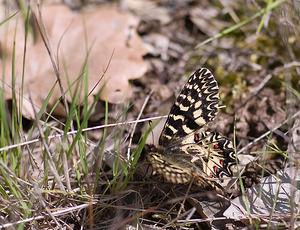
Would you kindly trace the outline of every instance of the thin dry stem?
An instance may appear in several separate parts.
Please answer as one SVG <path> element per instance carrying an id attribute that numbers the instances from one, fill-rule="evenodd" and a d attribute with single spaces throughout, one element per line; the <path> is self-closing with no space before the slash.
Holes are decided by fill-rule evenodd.
<path id="1" fill-rule="evenodd" d="M 129 140 L 127 155 L 127 158 L 129 161 L 130 157 L 130 153 L 133 137 L 136 129 L 137 123 L 134 123 L 134 125 L 131 132 Z M 151 90 L 151 91 L 147 96 L 145 99 L 145 100 L 139 113 L 137 117 L 137 120 L 141 120 L 140 119 L 146 106 L 147 105 L 150 98 L 153 92 L 153 90 Z"/>
<path id="2" fill-rule="evenodd" d="M 42 15 L 40 4 L 38 2 L 37 6 L 39 14 L 41 24 L 39 23 L 35 14 L 34 12 L 33 15 L 41 36 L 46 48 L 53 67 L 53 69 L 57 78 L 59 85 L 62 97 L 66 111 L 67 114 L 69 114 L 69 109 L 66 97 L 64 91 L 61 78 L 60 75 L 57 63 L 56 64 L 55 59 L 50 45 L 49 38 L 44 22 Z M 72 121 L 71 124 L 71 126 L 73 129 L 72 125 Z"/>
<path id="3" fill-rule="evenodd" d="M 88 128 L 82 129 L 82 132 L 86 132 L 88 131 L 100 129 L 105 128 L 118 126 L 130 124 L 143 122 L 147 121 L 160 119 L 165 118 L 169 115 L 163 115 L 165 116 L 160 116 L 147 118 L 125 122 L 116 123 L 104 125 L 97 126 Z M 12 149 L 26 145 L 27 145 L 39 142 L 41 138 L 37 138 L 32 140 L 16 144 L 0 148 L 0 152 L 2 151 L 6 151 Z M 52 135 L 48 136 L 48 140 L 50 140 L 56 138 L 61 137 L 65 134 L 55 134 L 57 135 Z M 78 131 L 76 130 L 72 131 L 67 132 L 67 135 L 70 135 L 77 134 Z"/>

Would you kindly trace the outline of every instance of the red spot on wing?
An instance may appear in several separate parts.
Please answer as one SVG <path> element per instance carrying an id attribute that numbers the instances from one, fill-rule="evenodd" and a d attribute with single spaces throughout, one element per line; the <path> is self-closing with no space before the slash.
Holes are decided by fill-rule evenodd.
<path id="1" fill-rule="evenodd" d="M 222 160 L 220 160 L 220 164 L 223 166 L 224 161 Z"/>
<path id="2" fill-rule="evenodd" d="M 220 148 L 219 147 L 218 144 L 215 144 L 214 147 L 216 149 Z"/>
<path id="3" fill-rule="evenodd" d="M 199 134 L 195 134 L 194 137 L 194 141 L 197 142 L 199 141 Z"/>

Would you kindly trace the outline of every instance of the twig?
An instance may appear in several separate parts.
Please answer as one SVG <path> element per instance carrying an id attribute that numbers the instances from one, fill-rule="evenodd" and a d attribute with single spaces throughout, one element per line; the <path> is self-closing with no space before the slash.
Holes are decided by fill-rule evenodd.
<path id="1" fill-rule="evenodd" d="M 52 212 L 53 217 L 54 216 L 58 216 L 65 215 L 71 213 L 75 212 L 73 211 L 78 211 L 82 209 L 86 208 L 91 204 L 87 203 L 86 204 L 78 205 L 79 206 L 64 209 L 54 212 Z M 1 230 L 3 228 L 13 227 L 12 226 L 24 223 L 26 223 L 39 220 L 45 219 L 47 217 L 44 215 L 40 215 L 35 217 L 29 218 L 15 222 L 11 223 L 9 223 L 1 225 L 0 226 Z"/>
<path id="2" fill-rule="evenodd" d="M 244 114 L 247 109 L 248 106 L 250 102 L 263 88 L 272 77 L 274 75 L 276 75 L 282 71 L 286 69 L 293 68 L 291 67 L 296 67 L 300 66 L 300 62 L 294 61 L 283 65 L 276 68 L 269 74 L 265 77 L 259 85 L 251 90 L 250 89 L 251 94 L 248 98 L 246 102 L 242 104 L 239 108 L 243 108 L 243 110 L 242 114 Z"/>
<path id="3" fill-rule="evenodd" d="M 271 73 L 267 75 L 264 79 L 258 86 L 251 90 L 249 91 L 251 91 L 253 95 L 251 96 L 255 96 L 265 85 L 272 77 L 272 75 L 275 75 L 282 71 L 282 70 L 300 66 L 300 62 L 295 61 L 288 63 L 283 65 L 283 66 L 278 67 Z"/>
<path id="4" fill-rule="evenodd" d="M 272 132 L 273 132 L 279 128 L 283 125 L 287 123 L 296 117 L 300 115 L 300 110 L 293 115 L 281 123 L 276 126 L 272 129 L 268 131 L 262 135 L 251 142 L 249 143 L 237 152 L 237 154 L 239 154 L 246 150 L 247 149 L 255 143 L 259 141 L 268 135 Z"/>
<path id="5" fill-rule="evenodd" d="M 251 98 L 252 97 L 253 97 L 258 94 L 258 93 L 265 85 L 272 77 L 273 74 L 271 73 L 272 74 L 268 74 L 258 86 L 250 90 L 250 91 L 252 94 Z M 250 97 L 249 101 L 251 99 Z"/>

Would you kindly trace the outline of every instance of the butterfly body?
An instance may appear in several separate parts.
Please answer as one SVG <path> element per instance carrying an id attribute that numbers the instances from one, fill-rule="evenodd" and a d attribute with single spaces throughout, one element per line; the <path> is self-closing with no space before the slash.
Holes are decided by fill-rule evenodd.
<path id="1" fill-rule="evenodd" d="M 146 151 L 148 152 L 147 158 L 154 169 L 164 176 L 165 179 L 173 183 L 186 183 L 192 180 L 196 183 L 213 187 L 221 183 L 224 177 L 232 177 L 232 172 L 231 168 L 236 165 L 236 157 L 230 140 L 215 132 L 210 131 L 207 124 L 214 119 L 218 111 L 219 95 L 217 82 L 209 70 L 205 68 L 201 68 L 191 75 L 173 105 L 160 137 L 158 146 L 148 145 Z M 217 183 L 211 181 L 219 179 Z"/>

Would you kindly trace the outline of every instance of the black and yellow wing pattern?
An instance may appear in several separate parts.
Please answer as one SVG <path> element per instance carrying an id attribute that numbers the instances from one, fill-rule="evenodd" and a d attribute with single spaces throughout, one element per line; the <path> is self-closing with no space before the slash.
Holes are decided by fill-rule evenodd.
<path id="1" fill-rule="evenodd" d="M 192 180 L 198 184 L 203 184 L 213 187 L 225 177 L 233 177 L 232 169 L 236 164 L 236 160 L 235 153 L 230 140 L 216 132 L 211 132 L 208 127 L 208 123 L 212 121 L 216 116 L 218 112 L 219 96 L 219 91 L 217 82 L 211 72 L 205 68 L 201 68 L 191 75 L 181 91 L 171 109 L 159 140 L 159 146 L 149 145 L 147 148 L 147 158 L 154 169 L 164 176 L 165 179 L 173 183 L 185 183 Z"/>

